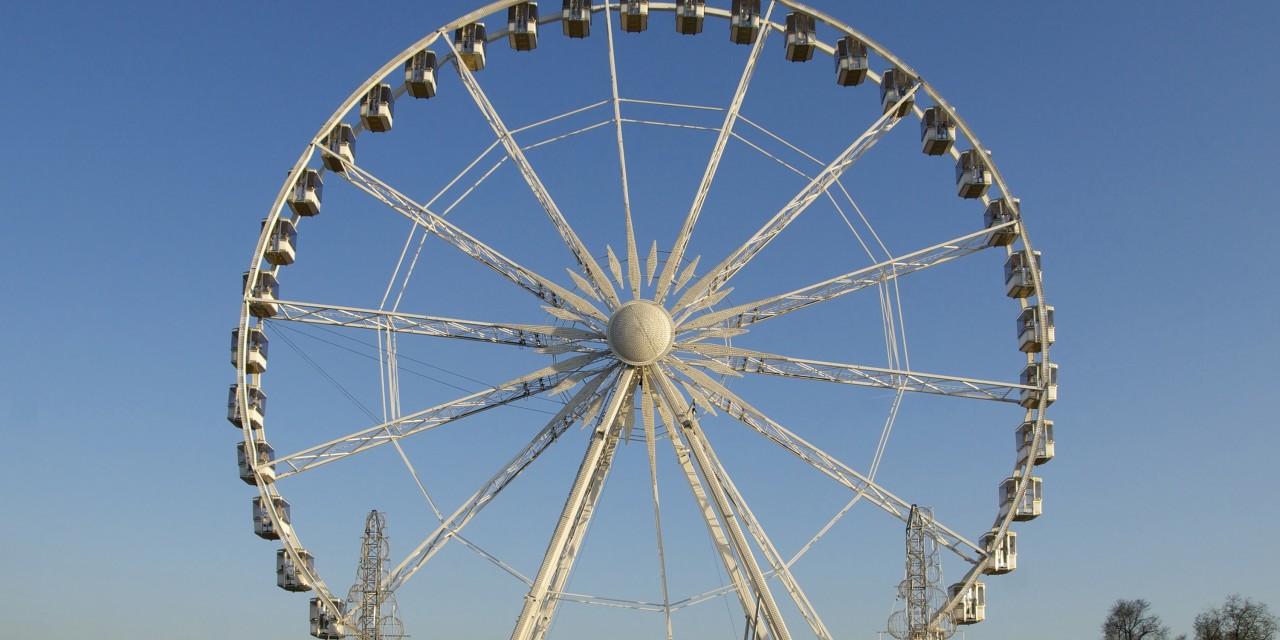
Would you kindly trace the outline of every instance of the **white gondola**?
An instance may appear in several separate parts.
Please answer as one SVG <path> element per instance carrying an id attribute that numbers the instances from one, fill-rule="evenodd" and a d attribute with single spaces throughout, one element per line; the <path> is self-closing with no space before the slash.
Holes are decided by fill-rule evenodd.
<path id="1" fill-rule="evenodd" d="M 1042 268 L 1040 251 L 1036 251 L 1029 253 L 1024 250 L 1010 255 L 1005 262 L 1004 270 L 1007 296 L 1013 298 L 1026 298 L 1034 294 L 1033 267 L 1036 271 Z"/>
<path id="2" fill-rule="evenodd" d="M 969 199 L 981 198 L 986 194 L 992 183 L 992 176 L 987 164 L 984 153 L 976 149 L 971 149 L 961 152 L 956 164 L 956 176 L 957 192 L 959 197 Z"/>
<path id="3" fill-rule="evenodd" d="M 573 38 L 584 38 L 589 36 L 592 22 L 592 5 L 591 0 L 563 0 L 562 13 L 562 28 L 564 35 Z"/>
<path id="4" fill-rule="evenodd" d="M 1057 377 L 1058 366 L 1054 363 L 1048 363 L 1047 379 L 1042 381 L 1040 376 L 1041 363 L 1033 362 L 1023 369 L 1020 379 L 1022 385 L 1028 385 L 1036 389 L 1021 389 L 1020 405 L 1029 409 L 1037 408 L 1043 395 L 1046 407 L 1056 401 Z"/>
<path id="5" fill-rule="evenodd" d="M 621 19 L 621 27 L 624 32 L 642 32 L 648 29 L 649 0 L 622 0 L 619 5 L 619 12 Z"/>
<path id="6" fill-rule="evenodd" d="M 256 384 L 249 382 L 246 386 L 248 398 L 248 423 L 252 431 L 258 431 L 263 428 L 267 397 L 265 392 Z M 233 384 L 229 387 L 227 420 L 241 430 L 245 427 L 245 421 L 240 412 L 241 400 L 238 393 L 238 386 Z"/>
<path id="7" fill-rule="evenodd" d="M 487 37 L 486 26 L 478 21 L 461 26 L 454 31 L 454 46 L 463 63 L 470 71 L 475 72 L 483 70 L 485 66 L 485 44 Z"/>
<path id="8" fill-rule="evenodd" d="M 921 120 L 921 134 L 922 150 L 926 155 L 937 156 L 949 153 L 955 141 L 956 126 L 948 112 L 938 106 L 933 106 L 926 109 Z"/>
<path id="9" fill-rule="evenodd" d="M 276 301 L 279 296 L 279 282 L 271 271 L 262 270 L 258 272 L 257 277 L 249 294 L 252 299 L 250 303 L 250 313 L 254 316 L 260 318 L 270 318 L 276 316 L 279 312 L 279 305 Z M 243 285 L 248 288 L 249 272 L 245 272 L 242 279 Z"/>
<path id="10" fill-rule="evenodd" d="M 1050 306 L 1042 306 L 1038 305 L 1024 308 L 1020 311 L 1017 321 L 1017 329 L 1020 352 L 1036 352 L 1041 351 L 1043 347 L 1052 345 L 1055 339 L 1054 322 L 1054 308 Z M 1045 318 L 1044 326 L 1040 325 L 1038 309 L 1043 309 Z"/>
<path id="11" fill-rule="evenodd" d="M 394 99 L 391 85 L 384 83 L 380 83 L 371 88 L 361 101 L 360 110 L 361 122 L 365 129 L 374 132 L 385 132 L 391 130 L 393 125 Z"/>
<path id="12" fill-rule="evenodd" d="M 1009 246 L 1018 238 L 1019 230 L 1017 221 L 1020 208 L 1020 201 L 1016 198 L 998 198 L 990 201 L 984 213 L 985 228 L 990 229 L 1011 222 L 1015 223 L 989 234 L 987 241 L 987 246 Z"/>
<path id="13" fill-rule="evenodd" d="M 914 87 L 915 79 L 901 69 L 892 68 L 885 71 L 882 76 L 880 88 L 880 94 L 882 105 L 882 113 L 888 113 L 893 112 L 894 117 L 900 118 L 906 116 L 912 109 L 914 105 L 914 96 L 907 97 L 908 92 Z"/>
<path id="14" fill-rule="evenodd" d="M 436 80 L 435 75 L 437 67 L 437 56 L 432 50 L 424 50 L 415 54 L 406 61 L 405 68 L 405 84 L 407 93 L 414 98 L 423 99 L 434 97 L 436 93 Z"/>
<path id="15" fill-rule="evenodd" d="M 292 264 L 296 260 L 297 238 L 296 224 L 292 220 L 285 218 L 278 218 L 275 223 L 264 253 L 264 258 L 270 265 L 281 266 Z"/>
<path id="16" fill-rule="evenodd" d="M 950 598 L 960 597 L 951 613 L 951 620 L 958 625 L 969 625 L 981 622 L 985 619 L 985 584 L 981 582 L 975 582 L 968 590 L 963 589 L 963 583 L 952 584 L 949 589 Z"/>
<path id="17" fill-rule="evenodd" d="M 266 370 L 268 353 L 269 340 L 263 331 L 257 327 L 250 327 L 247 336 L 246 363 L 246 372 L 252 374 L 260 374 Z M 232 331 L 231 350 L 231 362 L 233 366 L 238 366 L 240 347 L 240 333 L 238 328 Z"/>
<path id="18" fill-rule="evenodd" d="M 277 554 L 276 566 L 277 574 L 277 586 L 287 591 L 296 592 L 312 591 L 313 587 L 304 573 L 298 571 L 293 561 L 284 549 L 278 549 Z M 303 548 L 297 551 L 299 557 L 309 570 L 314 574 L 314 556 Z"/>
<path id="19" fill-rule="evenodd" d="M 331 171 L 340 172 L 346 170 L 343 161 L 354 164 L 354 152 L 356 136 L 351 126 L 345 123 L 339 123 L 328 134 L 325 141 L 325 147 L 330 153 L 322 153 L 322 160 L 325 167 Z"/>
<path id="20" fill-rule="evenodd" d="M 538 2 L 524 2 L 508 8 L 508 43 L 511 48 L 518 51 L 531 51 L 537 49 L 538 27 Z"/>
<path id="21" fill-rule="evenodd" d="M 1040 465 L 1047 463 L 1054 457 L 1054 448 L 1053 421 L 1045 419 L 1038 445 L 1034 442 L 1037 431 L 1035 421 L 1025 421 L 1018 429 L 1016 433 L 1016 439 L 1018 450 L 1018 464 L 1023 465 L 1032 454 L 1034 446 L 1034 457 L 1033 464 Z"/>
<path id="22" fill-rule="evenodd" d="M 675 28 L 678 33 L 686 35 L 695 35 L 701 33 L 705 14 L 705 0 L 676 0 L 675 7 Z"/>
<path id="23" fill-rule="evenodd" d="M 1016 532 L 1008 530 L 1003 537 L 996 536 L 998 531 L 994 529 L 980 536 L 979 545 L 990 556 L 990 560 L 983 571 L 984 574 L 993 575 L 1006 574 L 1016 569 Z"/>
<path id="24" fill-rule="evenodd" d="M 336 616 L 322 605 L 320 598 L 311 598 L 310 603 L 310 635 L 323 640 L 340 640 L 347 635 L 346 626 L 342 624 L 341 619 L 346 611 L 346 602 L 337 598 L 330 599 L 329 603 L 337 613 Z"/>
<path id="25" fill-rule="evenodd" d="M 847 36 L 837 41 L 834 56 L 837 84 L 843 86 L 857 86 L 864 82 L 869 69 L 866 44 L 851 36 Z"/>
<path id="26" fill-rule="evenodd" d="M 280 531 L 276 528 L 269 515 L 268 510 L 264 505 L 261 497 L 255 497 L 252 509 L 255 535 L 268 540 L 276 540 L 280 538 Z M 291 523 L 290 517 L 290 505 L 283 497 L 273 496 L 271 502 L 282 520 L 282 525 L 287 526 Z"/>
<path id="27" fill-rule="evenodd" d="M 1026 521 L 1031 520 L 1042 514 L 1042 479 L 1032 476 L 1021 501 L 1016 501 L 1016 492 L 1017 484 L 1021 477 L 1020 471 L 1015 471 L 1013 475 L 1002 482 L 1000 488 L 1002 510 L 1006 512 L 1012 508 L 1014 514 L 1013 519 L 1017 521 Z"/>
<path id="28" fill-rule="evenodd" d="M 258 454 L 256 464 L 251 464 L 251 458 L 248 453 L 246 443 L 244 442 L 237 443 L 237 459 L 240 478 L 249 485 L 256 485 L 255 473 L 262 477 L 263 481 L 269 484 L 275 481 L 275 471 L 272 465 L 274 461 L 274 449 L 263 440 L 254 440 L 254 448 Z"/>
<path id="29" fill-rule="evenodd" d="M 729 20 L 730 26 L 730 40 L 737 44 L 753 44 L 758 36 L 761 22 L 761 5 L 760 0 L 732 0 L 731 13 Z"/>
<path id="30" fill-rule="evenodd" d="M 786 16 L 786 59 L 792 62 L 803 62 L 808 61 L 812 58 L 817 40 L 814 16 L 794 11 Z"/>
<path id="31" fill-rule="evenodd" d="M 290 209 L 299 216 L 315 216 L 320 212 L 323 188 L 323 181 L 317 169 L 306 168 L 298 178 L 290 195 L 287 202 Z"/>

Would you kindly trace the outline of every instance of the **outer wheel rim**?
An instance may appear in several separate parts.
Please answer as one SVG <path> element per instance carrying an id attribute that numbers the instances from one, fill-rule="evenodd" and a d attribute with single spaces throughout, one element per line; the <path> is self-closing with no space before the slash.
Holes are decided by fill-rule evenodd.
<path id="1" fill-rule="evenodd" d="M 873 52 L 919 78 L 917 74 L 889 52 L 858 32 L 811 8 L 788 2 L 787 6 L 816 16 L 825 23 L 864 41 Z M 369 87 L 383 79 L 387 71 L 397 69 L 404 57 L 398 56 L 357 90 L 322 128 L 318 140 L 350 111 Z M 449 31 L 456 26 L 518 3 L 507 1 L 492 4 L 462 17 L 407 49 L 406 53 L 415 52 L 439 34 Z M 316 152 L 310 147 L 300 159 L 278 196 L 269 222 L 288 212 L 284 204 L 289 188 Z M 982 148 L 978 140 L 950 106 L 923 80 L 921 90 L 936 103 L 949 111 L 958 124 L 962 134 L 978 149 Z M 237 368 L 237 386 L 241 391 L 240 409 L 246 413 L 249 409 L 244 391 L 253 375 L 246 372 L 246 359 L 247 344 L 242 340 Z M 240 335 L 244 336 L 254 323 L 249 307 L 249 297 L 247 294 L 241 311 Z M 1028 409 L 1028 417 L 1039 425 L 1044 421 L 1047 402 L 1041 401 L 1038 406 Z M 270 498 L 276 495 L 276 489 L 259 475 L 258 482 L 260 497 Z M 265 237 L 265 233 L 255 252 L 255 259 L 250 271 L 251 277 L 261 268 Z M 1028 361 L 1048 364 L 1049 347 L 1046 343 L 1039 351 L 1028 355 Z M 997 168 L 992 163 L 991 168 L 995 187 L 1005 194 L 1010 194 Z M 1004 514 L 997 520 L 996 527 L 1001 534 L 1010 527 L 1013 518 L 1011 514 Z M 1039 269 L 1033 271 L 1034 297 L 1043 303 Z M 291 555 L 301 548 L 295 537 L 286 537 L 285 547 Z M 971 584 L 980 576 L 981 563 L 971 570 L 964 580 L 966 585 Z M 1022 247 L 1029 251 L 1030 245 L 1025 226 L 1019 225 L 1020 242 Z M 1019 469 L 1023 478 L 1029 481 L 1034 464 L 1029 461 Z M 246 446 L 253 447 L 254 441 L 251 429 L 245 428 L 245 442 Z M 1018 496 L 1027 490 L 1028 481 L 1018 482 Z M 279 516 L 272 508 L 271 517 L 278 522 Z M 309 577 L 319 585 L 323 585 L 318 576 Z"/>

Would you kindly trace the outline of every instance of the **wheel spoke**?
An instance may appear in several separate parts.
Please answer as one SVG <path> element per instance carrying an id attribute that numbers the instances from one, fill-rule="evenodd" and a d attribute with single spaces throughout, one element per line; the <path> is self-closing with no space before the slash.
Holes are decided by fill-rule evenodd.
<path id="1" fill-rule="evenodd" d="M 603 271 L 571 227 L 535 172 L 519 146 L 469 69 L 461 61 L 451 39 L 442 37 L 454 55 L 453 63 L 462 81 L 508 154 L 577 261 L 580 268 L 594 287 L 597 294 L 613 308 L 620 304 L 616 292 Z"/>
<path id="2" fill-rule="evenodd" d="M 881 284 L 988 248 L 987 237 L 992 231 L 1016 224 L 1011 222 L 956 238 L 912 253 L 897 257 L 787 293 L 750 302 L 720 311 L 699 315 L 678 326 L 678 332 L 701 330 L 734 329 L 747 326 L 856 291 Z"/>
<path id="3" fill-rule="evenodd" d="M 602 322 L 607 322 L 606 317 L 588 301 L 511 260 L 433 212 L 404 195 L 351 162 L 342 159 L 344 170 L 340 174 L 343 178 L 456 248 L 487 266 L 553 306 L 567 309 Z M 318 149 L 330 157 L 341 158 L 324 147 L 317 144 Z"/>
<path id="4" fill-rule="evenodd" d="M 701 516 L 708 530 L 708 534 L 717 552 L 731 584 L 725 590 L 732 589 L 738 598 L 742 610 L 753 618 L 756 607 L 756 600 L 742 573 L 741 569 L 709 498 L 705 487 L 699 477 L 689 450 L 680 435 L 672 409 L 665 404 L 661 395 L 654 390 L 650 390 L 658 402 L 654 403 L 666 427 L 677 460 L 689 485 Z M 673 610 L 691 603 L 676 603 Z M 652 379 L 661 374 L 655 372 L 651 375 Z M 704 600 L 696 597 L 694 601 L 699 602 Z"/>
<path id="5" fill-rule="evenodd" d="M 730 137 L 747 90 L 750 84 L 756 64 L 771 29 L 767 28 L 774 5 L 771 1 L 762 19 L 762 28 L 752 48 L 722 125 L 689 212 L 659 277 L 655 300 L 661 304 L 671 292 L 671 287 L 676 270 L 682 260 L 692 233 L 718 169 L 727 143 Z"/>
<path id="6" fill-rule="evenodd" d="M 701 433 L 702 445 L 706 450 L 709 460 L 733 504 L 772 568 L 772 573 L 777 575 L 814 633 L 819 639 L 830 640 L 831 635 L 790 571 L 789 564 L 785 562 L 750 509 L 745 499 L 736 488 L 726 470 L 715 454 L 705 434 Z"/>
<path id="7" fill-rule="evenodd" d="M 614 38 L 611 16 L 611 12 L 606 9 L 605 12 L 613 111 L 621 178 L 621 186 L 625 219 L 628 263 L 628 280 L 634 300 L 641 296 L 641 274 L 632 216 L 625 148 L 623 134 Z"/>
<path id="8" fill-rule="evenodd" d="M 617 369 L 611 368 L 591 378 L 576 394 L 521 451 L 512 458 L 491 478 L 429 536 L 389 574 L 383 587 L 385 592 L 392 592 L 410 578 L 437 552 L 452 539 L 459 536 L 465 526 L 570 427 L 583 418 L 587 410 L 603 394 L 599 390 L 602 385 Z"/>
<path id="9" fill-rule="evenodd" d="M 1018 403 L 1017 394 L 1025 390 L 1035 391 L 1038 387 L 1016 383 L 1001 382 L 867 366 L 825 362 L 763 353 L 730 346 L 710 344 L 688 344 L 676 346 L 713 359 L 732 371 L 871 387 L 966 398 Z"/>
<path id="10" fill-rule="evenodd" d="M 641 414 L 649 463 L 658 558 L 662 591 L 665 628 L 668 640 L 672 639 L 671 609 L 667 577 L 659 495 L 656 455 L 656 434 L 654 408 L 655 404 L 650 370 L 647 368 L 642 370 Z"/>
<path id="11" fill-rule="evenodd" d="M 279 301 L 279 315 L 272 321 L 292 321 L 325 326 L 377 330 L 478 341 L 527 347 L 545 348 L 579 344 L 585 341 L 601 341 L 605 338 L 597 332 L 566 326 L 534 325 L 503 323 L 491 323 L 354 307 L 290 301 Z M 592 349 L 584 344 L 583 350 Z"/>
<path id="12" fill-rule="evenodd" d="M 672 362 L 675 368 L 690 378 L 717 407 L 732 417 L 839 483 L 861 495 L 886 512 L 907 523 L 911 505 L 825 452 L 801 438 L 765 415 L 704 374 L 678 362 Z M 969 553 L 985 554 L 978 546 L 938 523 L 939 542 L 970 562 L 977 562 Z"/>
<path id="13" fill-rule="evenodd" d="M 711 498 L 721 522 L 729 534 L 729 540 L 743 568 L 759 606 L 763 607 L 763 617 L 772 637 L 778 640 L 790 640 L 790 634 L 755 557 L 746 540 L 722 482 L 715 472 L 705 438 L 694 414 L 670 380 L 665 375 L 654 375 L 662 398 L 679 424 L 679 428 L 669 428 L 669 432 L 683 432 L 693 459 L 704 481 L 710 489 Z M 758 607 L 743 609 L 750 619 L 757 619 Z"/>
<path id="14" fill-rule="evenodd" d="M 304 450 L 275 459 L 277 478 L 284 478 L 457 420 L 525 398 L 558 389 L 562 385 L 582 380 L 598 372 L 582 370 L 603 356 L 596 354 L 584 354 L 563 361 L 483 391 L 431 408 L 416 412 Z"/>
<path id="15" fill-rule="evenodd" d="M 544 637 L 559 602 L 554 595 L 567 580 L 604 482 L 608 475 L 622 428 L 619 413 L 635 382 L 635 368 L 627 367 L 622 372 L 613 390 L 613 396 L 603 418 L 593 432 L 590 443 L 550 541 L 545 555 L 512 634 L 512 640 L 532 640 Z"/>
<path id="16" fill-rule="evenodd" d="M 672 307 L 673 313 L 697 303 L 701 298 L 711 295 L 722 286 L 792 222 L 815 200 L 823 194 L 867 151 L 873 146 L 901 120 L 890 111 L 879 118 L 802 190 L 798 193 L 767 223 L 740 247 L 685 292 Z"/>

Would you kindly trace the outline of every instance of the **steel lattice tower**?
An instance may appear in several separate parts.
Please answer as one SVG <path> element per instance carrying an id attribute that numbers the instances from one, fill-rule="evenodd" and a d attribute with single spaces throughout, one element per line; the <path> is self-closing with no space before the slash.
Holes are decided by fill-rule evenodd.
<path id="1" fill-rule="evenodd" d="M 376 510 L 371 510 L 367 517 L 362 542 L 356 580 L 349 592 L 348 599 L 351 616 L 351 636 L 359 640 L 389 640 L 405 638 L 393 592 L 383 590 L 383 584 L 387 577 L 386 561 L 389 556 L 389 540 L 385 534 L 386 516 Z"/>
<path id="2" fill-rule="evenodd" d="M 897 600 L 902 608 L 897 604 L 888 621 L 888 632 L 899 640 L 944 640 L 952 635 L 955 629 L 947 615 L 935 625 L 930 623 L 947 601 L 940 585 L 942 579 L 936 539 L 928 533 L 933 525 L 932 508 L 912 505 L 906 530 L 906 566 L 904 580 L 899 584 Z"/>

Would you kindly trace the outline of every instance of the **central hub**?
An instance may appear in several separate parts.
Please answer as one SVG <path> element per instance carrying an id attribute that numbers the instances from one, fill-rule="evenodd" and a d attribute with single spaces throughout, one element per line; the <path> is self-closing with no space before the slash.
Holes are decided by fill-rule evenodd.
<path id="1" fill-rule="evenodd" d="M 674 342 L 674 328 L 672 318 L 664 308 L 652 302 L 643 300 L 634 300 L 624 304 L 615 311 L 607 325 L 607 341 L 614 354 L 625 363 L 640 366 L 654 363 L 669 351 Z"/>

